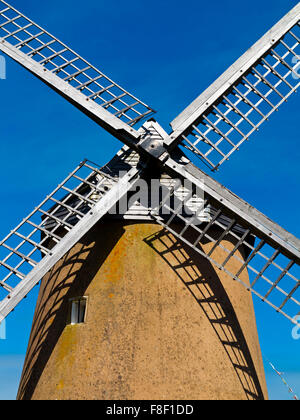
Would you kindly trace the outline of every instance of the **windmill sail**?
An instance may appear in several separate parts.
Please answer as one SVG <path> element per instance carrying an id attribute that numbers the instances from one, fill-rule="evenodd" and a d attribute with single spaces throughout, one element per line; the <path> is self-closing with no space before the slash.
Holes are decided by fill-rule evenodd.
<path id="1" fill-rule="evenodd" d="M 205 174 L 190 163 L 184 166 L 171 160 L 167 164 L 171 172 L 183 180 L 188 179 L 194 186 L 203 190 L 205 198 L 202 211 L 210 212 L 211 216 L 209 223 L 199 224 L 197 215 L 186 217 L 183 211 L 183 203 L 180 203 L 180 195 L 174 189 L 161 201 L 160 206 L 152 211 L 152 217 L 176 237 L 209 261 L 215 267 L 223 271 L 231 278 L 237 281 L 277 311 L 294 323 L 300 325 L 300 295 L 300 241 L 289 233 Z M 211 244 L 211 249 L 204 251 L 203 245 L 207 242 Z M 246 281 L 244 275 L 248 272 L 250 279 L 250 284 Z M 159 215 L 163 211 L 167 215 L 163 220 Z M 223 259 L 218 258 L 221 249 Z"/>
<path id="2" fill-rule="evenodd" d="M 292 10 L 214 83 L 179 115 L 171 124 L 173 132 L 166 141 L 166 145 L 173 147 L 179 143 L 202 160 L 213 170 L 218 169 L 261 125 L 265 121 L 296 91 L 300 84 L 300 3 Z"/>
<path id="3" fill-rule="evenodd" d="M 154 112 L 150 107 L 125 90 L 80 56 L 52 35 L 4 1 L 0 0 L 0 50 L 30 71 L 57 92 L 126 144 L 135 143 L 138 137 L 138 132 L 130 127 Z"/>
<path id="4" fill-rule="evenodd" d="M 164 154 L 159 156 L 163 144 L 171 149 L 181 144 L 205 161 L 214 171 L 299 87 L 300 3 L 178 117 L 172 123 L 173 132 L 170 136 L 153 134 L 149 128 L 137 131 L 132 126 L 151 113 L 152 109 L 134 97 L 46 31 L 5 2 L 0 0 L 0 49 L 35 75 L 131 148 L 139 151 L 138 140 L 144 141 L 146 149 L 154 149 L 153 156 L 170 177 L 179 177 L 181 181 L 188 180 L 197 193 L 193 198 L 176 182 L 163 199 L 158 208 L 152 211 L 152 218 L 231 278 L 239 282 L 291 321 L 299 325 L 300 305 L 300 241 L 182 158 L 178 162 Z M 128 160 L 120 162 L 128 168 L 125 175 L 119 179 L 85 161 L 78 167 L 16 228 L 0 242 L 0 323 L 40 280 L 132 187 L 139 177 L 143 165 L 132 165 L 129 159 L 139 160 L 137 155 L 129 153 Z M 186 194 L 193 208 L 197 207 L 194 217 L 181 212 L 182 206 L 173 205 L 185 199 Z M 202 246 L 204 241 L 211 243 L 211 249 L 205 253 Z M 221 262 L 215 255 L 218 248 L 225 256 Z M 245 272 L 249 272 L 250 284 L 245 279 Z M 198 203 L 203 203 L 200 218 Z M 200 190 L 205 198 L 196 196 Z"/>
<path id="5" fill-rule="evenodd" d="M 126 174 L 120 179 L 112 177 L 105 171 L 101 170 L 88 161 L 84 161 L 27 217 L 6 237 L 0 243 L 0 323 L 54 265 L 112 208 L 133 185 L 138 176 L 140 170 L 135 167 L 129 168 Z"/>

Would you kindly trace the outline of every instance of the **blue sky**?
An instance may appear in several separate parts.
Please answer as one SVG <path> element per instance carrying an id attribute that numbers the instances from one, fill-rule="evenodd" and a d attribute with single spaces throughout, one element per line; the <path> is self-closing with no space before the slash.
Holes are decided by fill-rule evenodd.
<path id="1" fill-rule="evenodd" d="M 135 0 L 121 1 L 85 0 L 84 6 L 77 7 L 73 0 L 54 0 L 43 2 L 35 0 L 11 0 L 14 6 L 39 23 L 95 65 L 114 80 L 159 111 L 156 118 L 169 131 L 168 123 L 175 117 L 268 29 L 280 19 L 298 1 L 252 0 L 251 4 L 235 0 L 230 2 L 189 0 L 182 2 L 172 0 Z M 120 147 L 120 143 L 15 63 L 7 60 L 7 81 L 0 80 L 1 104 L 0 178 L 1 182 L 0 237 L 4 236 L 70 172 L 80 160 L 86 157 L 100 164 L 105 164 Z M 294 122 L 299 115 L 299 96 L 295 95 L 247 145 L 226 164 L 215 177 L 229 188 L 300 238 L 299 213 L 299 133 Z M 292 386 L 300 395 L 300 342 L 291 338 L 292 325 L 255 299 L 258 328 L 263 352 L 286 376 Z M 14 399 L 30 330 L 37 289 L 7 319 L 7 341 L 0 340 L 0 399 Z M 290 399 L 289 395 L 279 379 L 266 367 L 270 395 L 271 399 Z"/>

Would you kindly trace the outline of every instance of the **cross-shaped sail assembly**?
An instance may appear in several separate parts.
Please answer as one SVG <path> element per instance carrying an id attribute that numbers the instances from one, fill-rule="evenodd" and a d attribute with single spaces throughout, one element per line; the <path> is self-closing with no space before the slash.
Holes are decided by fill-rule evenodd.
<path id="1" fill-rule="evenodd" d="M 299 240 L 198 169 L 181 152 L 187 149 L 189 157 L 196 155 L 213 170 L 218 169 L 299 87 L 300 23 L 300 3 L 171 123 L 173 131 L 168 136 L 156 122 L 148 121 L 139 130 L 132 127 L 154 112 L 150 107 L 125 90 L 45 30 L 4 1 L 0 1 L 0 49 L 28 70 L 125 144 L 133 161 L 126 160 L 126 170 L 122 177 L 114 176 L 106 169 L 85 161 L 78 167 L 16 228 L 0 242 L 0 322 L 8 315 L 50 269 L 146 174 L 154 167 L 171 179 L 179 181 L 165 190 L 165 195 L 158 206 L 142 209 L 151 218 L 233 280 L 237 281 L 291 321 L 299 325 L 300 303 L 300 244 Z M 188 201 L 202 205 L 200 218 L 198 209 L 188 215 L 182 210 Z M 115 159 L 118 165 L 124 166 L 120 152 Z M 250 285 L 243 280 L 243 273 L 248 270 Z M 218 249 L 225 255 L 222 261 L 215 256 Z M 186 181 L 190 184 L 189 193 L 181 187 Z M 234 271 L 232 261 L 238 261 L 239 269 Z M 202 248 L 207 241 L 211 244 L 208 251 Z"/>

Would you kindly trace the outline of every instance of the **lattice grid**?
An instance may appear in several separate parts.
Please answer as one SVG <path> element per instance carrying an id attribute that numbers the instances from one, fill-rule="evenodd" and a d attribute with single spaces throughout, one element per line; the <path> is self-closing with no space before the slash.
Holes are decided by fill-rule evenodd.
<path id="1" fill-rule="evenodd" d="M 85 95 L 87 100 L 93 101 L 110 112 L 123 121 L 132 126 L 154 111 L 148 106 L 122 88 L 85 60 L 68 47 L 7 3 L 1 0 L 0 5 L 0 41 L 6 41 L 24 54 L 40 64 L 43 68 L 48 70 Z"/>
<path id="2" fill-rule="evenodd" d="M 187 244 L 195 251 L 207 259 L 217 268 L 223 271 L 233 279 L 239 282 L 245 287 L 291 321 L 300 325 L 300 319 L 295 318 L 300 314 L 300 269 L 299 262 L 295 256 L 275 245 L 267 235 L 257 233 L 250 225 L 229 213 L 227 209 L 220 203 L 218 203 L 205 193 L 203 211 L 209 211 L 213 214 L 209 223 L 197 224 L 197 217 L 185 217 L 182 211 L 183 204 L 174 188 L 151 214 L 154 219 L 181 241 Z M 162 208 L 167 216 L 163 219 L 159 216 L 162 212 Z M 250 280 L 249 284 L 244 275 L 248 273 Z"/>
<path id="3" fill-rule="evenodd" d="M 0 242 L 0 301 L 10 295 L 18 284 L 35 268 L 44 257 L 55 253 L 55 247 L 67 233 L 71 231 L 77 224 L 116 183 L 117 179 L 112 178 L 109 174 L 103 172 L 93 164 L 88 161 L 84 161 L 26 218 Z"/>
<path id="4" fill-rule="evenodd" d="M 299 22 L 284 36 L 253 66 L 214 104 L 184 133 L 181 139 L 182 145 L 202 160 L 213 170 L 217 170 L 254 132 L 258 130 L 262 123 L 268 119 L 297 89 L 300 84 L 300 28 Z"/>

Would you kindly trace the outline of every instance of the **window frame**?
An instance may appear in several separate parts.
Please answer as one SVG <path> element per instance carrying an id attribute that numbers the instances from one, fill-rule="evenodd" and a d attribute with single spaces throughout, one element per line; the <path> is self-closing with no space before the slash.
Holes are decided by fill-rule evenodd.
<path id="1" fill-rule="evenodd" d="M 72 326 L 77 325 L 81 325 L 86 323 L 87 316 L 88 300 L 88 296 L 81 296 L 77 297 L 71 298 L 69 299 L 68 324 L 66 324 Z M 74 306 L 77 302 L 78 306 L 77 311 L 77 322 L 72 322 L 73 320 L 73 314 Z M 83 320 L 81 322 L 80 319 L 80 312 L 81 306 L 79 305 L 83 302 L 85 303 Z"/>

